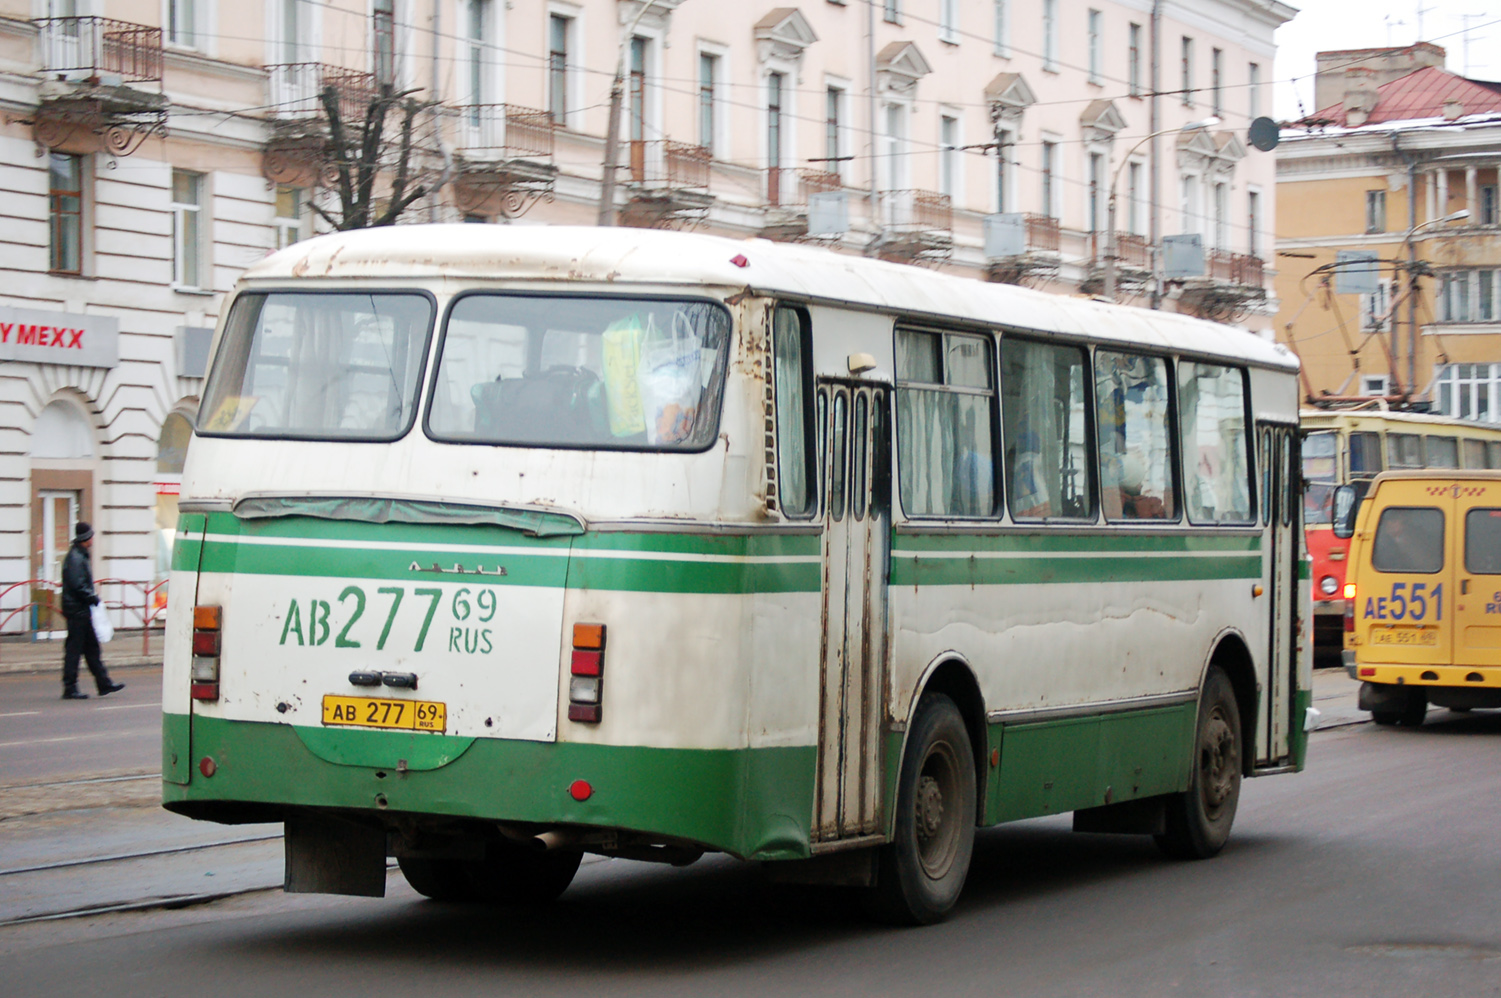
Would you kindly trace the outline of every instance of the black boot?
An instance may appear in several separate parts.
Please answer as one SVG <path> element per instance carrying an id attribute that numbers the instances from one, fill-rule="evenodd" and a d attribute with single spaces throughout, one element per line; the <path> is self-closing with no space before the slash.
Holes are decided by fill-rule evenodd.
<path id="1" fill-rule="evenodd" d="M 126 687 L 124 683 L 107 680 L 104 684 L 99 687 L 99 695 L 102 697 L 122 690 Z"/>
<path id="2" fill-rule="evenodd" d="M 65 689 L 62 695 L 62 699 L 67 700 L 74 700 L 89 699 L 89 694 L 82 692 L 76 688 Z"/>

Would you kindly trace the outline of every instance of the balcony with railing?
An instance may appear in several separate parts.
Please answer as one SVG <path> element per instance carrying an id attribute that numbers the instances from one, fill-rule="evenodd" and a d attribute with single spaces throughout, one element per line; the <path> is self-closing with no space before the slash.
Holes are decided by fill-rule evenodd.
<path id="1" fill-rule="evenodd" d="M 105 151 L 113 155 L 130 155 L 150 136 L 165 134 L 168 100 L 160 91 L 163 67 L 162 29 L 98 16 L 40 18 L 32 22 L 37 28 L 44 82 L 39 91 L 39 106 L 30 120 L 35 141 L 44 148 L 83 152 Z M 141 84 L 158 84 L 151 90 Z"/>
<path id="2" fill-rule="evenodd" d="M 705 219 L 713 198 L 709 192 L 712 155 L 707 147 L 666 139 L 654 140 L 631 140 L 629 144 L 629 166 L 626 202 L 620 213 L 620 224 L 648 228 L 668 228 L 692 226 Z"/>
<path id="3" fill-rule="evenodd" d="M 339 114 L 345 122 L 362 123 L 371 102 L 379 92 L 374 73 L 320 63 L 294 63 L 266 65 L 268 116 L 280 121 L 303 121 L 321 118 L 326 114 L 322 95 L 326 88 L 333 87 L 337 94 Z"/>
<path id="4" fill-rule="evenodd" d="M 1115 276 L 1117 292 L 1128 295 L 1138 293 L 1148 286 L 1151 276 L 1151 245 L 1148 236 L 1118 231 L 1115 235 Z M 1108 233 L 1101 231 L 1088 232 L 1088 271 L 1080 286 L 1080 291 L 1085 294 L 1097 294 L 1103 292 L 1105 271 L 1110 250 Z"/>
<path id="5" fill-rule="evenodd" d="M 1250 310 L 1266 302 L 1264 261 L 1258 256 L 1221 250 L 1210 250 L 1205 253 L 1205 276 L 1185 280 L 1179 293 L 1178 306 L 1180 310 L 1190 312 L 1203 318 L 1224 322 L 1235 321 Z"/>
<path id="6" fill-rule="evenodd" d="M 1210 250 L 1206 255 L 1206 269 L 1210 278 L 1216 282 L 1243 287 L 1264 288 L 1264 265 L 1260 257 L 1252 255 L 1219 250 Z"/>
<path id="7" fill-rule="evenodd" d="M 549 112 L 510 104 L 470 104 L 457 107 L 451 112 L 456 152 L 455 196 L 459 209 L 466 214 L 499 215 L 509 218 L 520 217 L 540 200 L 552 200 L 557 171 L 554 161 L 556 122 Z"/>
<path id="8" fill-rule="evenodd" d="M 843 178 L 836 172 L 807 169 L 773 168 L 766 169 L 767 210 L 762 231 L 762 237 L 783 241 L 793 241 L 825 237 L 834 238 L 843 233 L 809 234 L 809 208 L 815 195 L 839 193 L 843 190 Z"/>
<path id="9" fill-rule="evenodd" d="M 991 258 L 987 263 L 986 279 L 997 283 L 1020 284 L 1034 283 L 1057 273 L 1060 261 L 1061 227 L 1058 219 L 1048 215 L 1033 213 L 1020 214 L 1020 233 L 1014 246 Z M 1019 216 L 1006 216 L 1013 219 Z"/>
<path id="10" fill-rule="evenodd" d="M 877 246 L 877 255 L 882 258 L 902 262 L 940 262 L 949 258 L 953 245 L 953 206 L 949 195 L 927 190 L 884 190 L 880 194 L 880 207 L 883 230 Z"/>

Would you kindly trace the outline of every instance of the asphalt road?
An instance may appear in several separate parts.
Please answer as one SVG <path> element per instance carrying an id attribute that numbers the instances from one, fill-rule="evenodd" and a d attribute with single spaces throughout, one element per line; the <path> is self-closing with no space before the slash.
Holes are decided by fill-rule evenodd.
<path id="1" fill-rule="evenodd" d="M 1366 724 L 1315 733 L 1309 771 L 1247 783 L 1231 844 L 1217 860 L 1195 863 L 1166 862 L 1145 839 L 1070 834 L 1066 818 L 1026 822 L 981 832 L 967 891 L 948 922 L 921 930 L 894 930 L 866 924 L 841 892 L 770 885 L 756 868 L 717 858 L 681 870 L 617 861 L 588 865 L 557 905 L 539 914 L 444 906 L 418 899 L 394 872 L 384 900 L 258 894 L 195 908 L 0 929 L 1 992 L 9 996 L 103 993 L 114 996 L 315 994 L 333 996 L 446 995 L 870 995 L 1383 996 L 1501 994 L 1501 857 L 1501 713 L 1457 715 L 1435 710 L 1423 730 L 1385 729 Z"/>
<path id="2" fill-rule="evenodd" d="M 159 667 L 111 669 L 114 680 L 126 682 L 126 689 L 105 698 L 93 697 L 83 701 L 61 701 L 60 666 L 57 673 L 0 675 L 0 758 L 3 762 L 0 786 L 131 773 L 159 772 L 161 755 L 161 671 Z M 81 687 L 92 692 L 92 680 L 85 675 Z"/>

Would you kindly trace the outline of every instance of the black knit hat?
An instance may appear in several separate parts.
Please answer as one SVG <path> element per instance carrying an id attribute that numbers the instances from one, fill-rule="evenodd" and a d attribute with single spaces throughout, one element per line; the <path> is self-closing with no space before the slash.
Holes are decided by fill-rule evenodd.
<path id="1" fill-rule="evenodd" d="M 75 530 L 74 543 L 80 543 L 89 540 L 94 535 L 94 530 L 90 524 L 84 521 L 78 521 L 75 526 Z"/>

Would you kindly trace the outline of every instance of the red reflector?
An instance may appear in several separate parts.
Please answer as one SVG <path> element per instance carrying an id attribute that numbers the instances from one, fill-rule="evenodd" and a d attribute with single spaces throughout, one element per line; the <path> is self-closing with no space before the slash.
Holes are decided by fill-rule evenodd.
<path id="1" fill-rule="evenodd" d="M 569 790 L 570 795 L 574 800 L 582 802 L 588 799 L 592 796 L 592 786 L 587 782 L 583 780 L 576 780 L 570 785 Z"/>
<path id="2" fill-rule="evenodd" d="M 1355 630 L 1355 606 L 1353 598 L 1352 600 L 1347 600 L 1344 613 L 1344 631 L 1353 633 Z"/>
<path id="3" fill-rule="evenodd" d="M 573 650 L 571 664 L 571 675 L 597 677 L 602 675 L 602 651 Z"/>
<path id="4" fill-rule="evenodd" d="M 192 651 L 195 656 L 215 657 L 220 654 L 220 633 L 216 631 L 195 631 L 193 635 Z"/>
<path id="5" fill-rule="evenodd" d="M 1358 670 L 1358 674 L 1363 677 L 1374 677 L 1376 674 L 1376 669 L 1372 667 L 1360 667 Z"/>
<path id="6" fill-rule="evenodd" d="M 199 769 L 203 776 L 207 777 L 211 777 L 215 774 L 217 767 L 213 757 L 206 756 L 199 762 Z"/>
<path id="7" fill-rule="evenodd" d="M 580 649 L 602 650 L 605 646 L 605 624 L 574 624 L 573 631 L 573 647 Z"/>
<path id="8" fill-rule="evenodd" d="M 597 704 L 582 704 L 570 703 L 568 713 L 568 720 L 577 722 L 598 723 L 601 719 L 601 706 Z"/>
<path id="9" fill-rule="evenodd" d="M 204 701 L 217 701 L 219 697 L 219 682 L 196 682 L 191 684 L 190 694 L 193 699 Z"/>

